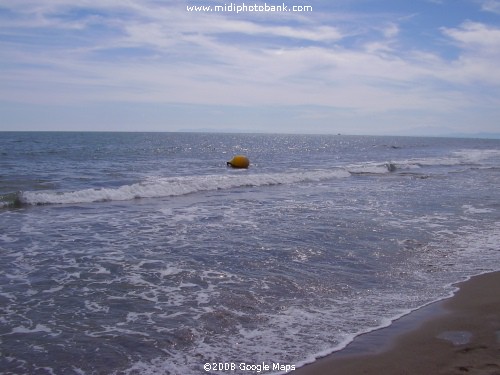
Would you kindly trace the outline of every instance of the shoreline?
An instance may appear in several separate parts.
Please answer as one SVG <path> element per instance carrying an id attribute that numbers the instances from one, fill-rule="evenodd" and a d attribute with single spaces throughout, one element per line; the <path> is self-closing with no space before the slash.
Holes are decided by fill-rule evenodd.
<path id="1" fill-rule="evenodd" d="M 466 281 L 454 285 L 459 288 L 452 297 L 435 302 L 414 311 L 393 322 L 390 326 L 358 336 L 345 348 L 297 369 L 289 374 L 296 375 L 356 375 L 360 374 L 373 375 L 385 374 L 389 375 L 446 374 L 478 374 L 491 375 L 500 374 L 500 270 L 475 276 Z"/>

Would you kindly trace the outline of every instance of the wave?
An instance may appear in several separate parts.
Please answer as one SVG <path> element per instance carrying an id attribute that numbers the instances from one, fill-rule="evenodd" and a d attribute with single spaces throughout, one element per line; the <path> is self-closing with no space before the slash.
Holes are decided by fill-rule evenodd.
<path id="1" fill-rule="evenodd" d="M 465 166 L 479 166 L 490 169 L 497 165 L 489 165 L 488 161 L 500 158 L 500 150 L 496 150 L 488 149 L 484 150 L 472 149 L 465 149 L 453 152 L 450 155 L 407 159 L 395 161 L 391 161 L 382 163 L 378 162 L 365 162 L 358 164 L 349 164 L 344 168 L 352 174 L 384 174 L 390 172 L 405 170 L 413 170 L 425 167 L 442 167 Z"/>
<path id="2" fill-rule="evenodd" d="M 470 150 L 456 151 L 449 155 L 440 157 L 415 158 L 397 161 L 379 162 L 364 162 L 356 164 L 348 164 L 327 169 L 321 169 L 302 171 L 292 171 L 277 173 L 241 173 L 228 174 L 173 177 L 150 177 L 143 181 L 133 184 L 116 187 L 91 188 L 74 191 L 64 191 L 48 190 L 26 191 L 0 196 L 0 208 L 50 204 L 71 204 L 131 200 L 141 198 L 158 198 L 172 196 L 180 196 L 199 192 L 217 190 L 224 190 L 243 187 L 254 187 L 307 182 L 314 182 L 336 178 L 343 178 L 355 175 L 378 175 L 399 172 L 403 175 L 410 175 L 422 176 L 412 171 L 421 168 L 439 166 L 469 166 L 491 168 L 496 166 L 481 161 L 500 158 L 500 150 Z"/>
<path id="3" fill-rule="evenodd" d="M 500 150 L 492 149 L 486 149 L 482 150 L 478 149 L 462 149 L 464 150 L 455 151 L 447 156 L 436 157 L 418 158 L 409 159 L 399 163 L 403 164 L 425 166 L 474 166 L 486 164 L 487 166 L 489 161 L 500 159 Z"/>
<path id="4" fill-rule="evenodd" d="M 67 192 L 53 191 L 27 191 L 19 194 L 18 201 L 22 205 L 67 204 L 87 203 L 111 201 L 123 201 L 141 198 L 157 198 L 184 195 L 206 191 L 224 190 L 243 187 L 255 187 L 297 183 L 304 182 L 316 182 L 329 179 L 350 177 L 350 173 L 343 168 L 328 170 L 319 170 L 300 172 L 265 174 L 254 174 L 240 173 L 228 175 L 185 176 L 164 178 L 160 177 L 151 177 L 141 182 L 116 188 L 93 188 Z"/>
<path id="5" fill-rule="evenodd" d="M 346 166 L 345 169 L 351 174 L 384 174 L 395 171 L 398 169 L 406 169 L 406 167 L 393 162 L 379 163 L 372 162 L 368 162 L 363 164 L 354 164 Z"/>

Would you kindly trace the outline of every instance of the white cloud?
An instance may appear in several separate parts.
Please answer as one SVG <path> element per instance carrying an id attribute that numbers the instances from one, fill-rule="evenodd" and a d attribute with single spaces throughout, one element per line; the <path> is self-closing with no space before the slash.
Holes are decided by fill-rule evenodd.
<path id="1" fill-rule="evenodd" d="M 500 54 L 500 28 L 489 26 L 478 22 L 466 21 L 458 28 L 443 28 L 443 33 L 453 39 L 460 44 L 461 47 L 467 50 L 474 50 L 486 54 Z"/>
<path id="2" fill-rule="evenodd" d="M 482 10 L 495 13 L 498 14 L 500 14 L 500 1 L 498 0 L 486 0 L 482 2 Z"/>
<path id="3" fill-rule="evenodd" d="M 391 23 L 390 24 L 386 26 L 383 30 L 383 35 L 387 38 L 393 38 L 395 37 L 399 34 L 400 30 L 399 26 L 397 24 Z"/>
<path id="4" fill-rule="evenodd" d="M 430 119 L 435 112 L 441 114 L 485 102 L 476 90 L 468 92 L 469 86 L 478 83 L 497 91 L 500 79 L 496 63 L 500 58 L 500 29 L 471 21 L 454 28 L 441 28 L 442 34 L 459 50 L 459 57 L 452 61 L 446 60 L 430 50 L 424 51 L 405 46 L 400 39 L 403 25 L 389 17 L 382 17 L 370 28 L 344 28 L 342 22 L 325 22 L 325 15 L 293 18 L 293 23 L 275 16 L 257 17 L 237 17 L 233 14 L 186 13 L 184 2 L 170 3 L 167 7 L 156 1 L 122 0 L 54 0 L 49 2 L 27 1 L 8 2 L 0 0 L 0 4 L 17 15 L 0 24 L 1 33 L 15 37 L 0 43 L 0 55 L 5 63 L 0 75 L 0 98 L 5 101 L 55 104 L 93 102 L 182 103 L 197 105 L 260 106 L 321 106 L 327 108 L 342 108 L 358 115 L 412 111 L 425 112 Z M 497 96 L 489 99 L 495 104 L 499 101 Z M 349 37 L 358 42 L 349 44 Z"/>
<path id="5" fill-rule="evenodd" d="M 443 73 L 450 79 L 462 83 L 475 83 L 480 82 L 485 85 L 489 86 L 500 85 L 500 72 L 498 69 L 498 61 L 500 61 L 500 28 L 493 27 L 480 23 L 467 21 L 457 28 L 442 28 L 443 33 L 450 38 L 457 46 L 461 48 L 461 53 L 458 59 L 451 64 L 449 69 Z"/>

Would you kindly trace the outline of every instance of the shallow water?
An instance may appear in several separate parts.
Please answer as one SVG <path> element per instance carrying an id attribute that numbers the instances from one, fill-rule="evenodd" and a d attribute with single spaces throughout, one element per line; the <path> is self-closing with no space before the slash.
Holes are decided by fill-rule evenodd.
<path id="1" fill-rule="evenodd" d="M 297 366 L 345 346 L 355 335 L 389 324 L 393 319 L 430 302 L 448 296 L 453 290 L 451 284 L 472 275 L 499 269 L 500 141 L 492 140 L 332 136 L 141 133 L 3 133 L 0 142 L 0 271 L 0 370 L 7 373 L 104 374 L 257 373 L 257 367 L 240 369 L 239 365 L 269 364 L 267 373 L 282 372 L 272 364 Z M 249 170 L 228 170 L 225 162 L 241 152 L 252 160 Z M 235 370 L 205 372 L 204 363 L 235 363 Z"/>

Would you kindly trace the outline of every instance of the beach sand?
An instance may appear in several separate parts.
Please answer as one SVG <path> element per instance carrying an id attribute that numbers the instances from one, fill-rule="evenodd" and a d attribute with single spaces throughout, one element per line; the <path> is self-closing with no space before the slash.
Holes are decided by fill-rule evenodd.
<path id="1" fill-rule="evenodd" d="M 500 375 L 500 271 L 474 277 L 468 281 L 456 285 L 461 289 L 451 298 L 431 305 L 402 318 L 403 323 L 396 322 L 390 327 L 361 336 L 344 350 L 333 354 L 292 372 L 292 375 L 352 375 L 368 374 L 378 375 L 449 374 Z"/>

